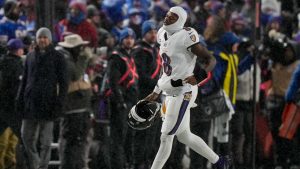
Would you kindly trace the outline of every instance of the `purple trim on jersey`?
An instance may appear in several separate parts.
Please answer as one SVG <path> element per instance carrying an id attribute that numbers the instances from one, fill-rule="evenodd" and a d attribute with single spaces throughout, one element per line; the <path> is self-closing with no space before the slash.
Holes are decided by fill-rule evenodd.
<path id="1" fill-rule="evenodd" d="M 183 101 L 180 108 L 178 116 L 178 118 L 175 125 L 172 130 L 167 134 L 170 135 L 174 134 L 177 130 L 179 126 L 180 125 L 185 113 L 188 106 L 190 100 L 183 100 Z"/>

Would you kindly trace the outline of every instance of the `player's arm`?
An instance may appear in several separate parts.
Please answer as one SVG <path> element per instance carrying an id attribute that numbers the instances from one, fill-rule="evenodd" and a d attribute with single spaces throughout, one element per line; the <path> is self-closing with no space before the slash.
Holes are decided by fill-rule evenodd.
<path id="1" fill-rule="evenodd" d="M 194 69 L 194 75 L 186 78 L 184 80 L 185 83 L 188 83 L 192 85 L 196 85 L 207 77 L 207 73 L 211 71 L 212 71 L 216 64 L 216 60 L 213 55 L 211 55 L 207 49 L 203 46 L 198 43 L 196 44 L 195 44 L 190 47 L 190 51 L 196 55 L 197 57 L 197 59 L 195 69 L 197 68 L 200 69 L 196 71 L 196 74 Z M 202 71 L 199 70 L 201 69 Z"/>
<path id="2" fill-rule="evenodd" d="M 197 57 L 197 63 L 199 63 L 203 69 L 207 72 L 208 72 L 212 71 L 216 64 L 216 60 L 212 54 L 203 46 L 198 43 L 192 46 L 191 47 L 191 52 L 195 54 Z"/>
<path id="3" fill-rule="evenodd" d="M 145 98 L 142 100 L 152 101 L 156 101 L 158 98 L 160 94 L 160 92 L 158 93 L 154 91 Z"/>

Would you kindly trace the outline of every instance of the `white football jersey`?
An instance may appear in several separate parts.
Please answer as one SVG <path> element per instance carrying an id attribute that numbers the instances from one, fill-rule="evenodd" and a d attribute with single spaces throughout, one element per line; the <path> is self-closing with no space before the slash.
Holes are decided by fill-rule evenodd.
<path id="1" fill-rule="evenodd" d="M 170 36 L 167 36 L 167 32 L 162 28 L 159 29 L 157 36 L 157 40 L 160 45 L 160 54 L 162 61 L 163 73 L 161 77 L 158 81 L 158 87 L 167 95 L 175 95 L 182 94 L 186 92 L 191 91 L 191 84 L 184 84 L 184 86 L 176 87 L 171 86 L 171 79 L 176 80 L 181 79 L 183 80 L 188 77 L 193 75 L 193 71 L 195 66 L 196 61 L 196 57 L 188 48 L 197 43 L 199 43 L 199 36 L 195 29 L 187 27 L 175 33 Z"/>

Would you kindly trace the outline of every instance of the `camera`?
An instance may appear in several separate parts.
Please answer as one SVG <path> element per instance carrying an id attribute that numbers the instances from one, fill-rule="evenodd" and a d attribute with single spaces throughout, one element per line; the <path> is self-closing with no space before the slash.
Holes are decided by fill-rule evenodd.
<path id="1" fill-rule="evenodd" d="M 268 37 L 264 38 L 262 51 L 263 55 L 268 56 L 273 62 L 282 64 L 283 65 L 288 65 L 294 62 L 298 57 L 300 53 L 299 52 L 299 44 L 289 39 L 283 34 L 280 33 L 273 30 L 271 30 L 268 35 L 270 35 Z"/>

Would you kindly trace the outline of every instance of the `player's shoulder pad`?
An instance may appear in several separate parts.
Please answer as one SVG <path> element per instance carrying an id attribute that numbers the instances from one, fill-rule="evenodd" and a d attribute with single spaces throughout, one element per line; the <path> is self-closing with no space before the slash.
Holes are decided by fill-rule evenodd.
<path id="1" fill-rule="evenodd" d="M 194 28 L 190 27 L 184 27 L 185 32 L 189 34 L 190 34 L 194 33 L 198 35 L 198 33 Z"/>
<path id="2" fill-rule="evenodd" d="M 193 30 L 192 29 L 191 27 L 184 27 L 184 30 L 189 31 Z"/>
<path id="3" fill-rule="evenodd" d="M 199 35 L 197 31 L 193 28 L 189 27 L 184 27 L 184 32 L 183 30 L 184 36 L 185 36 L 193 42 L 195 42 L 199 41 Z"/>

